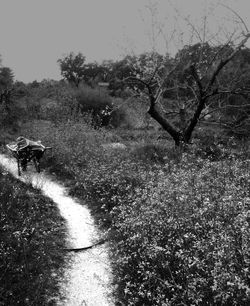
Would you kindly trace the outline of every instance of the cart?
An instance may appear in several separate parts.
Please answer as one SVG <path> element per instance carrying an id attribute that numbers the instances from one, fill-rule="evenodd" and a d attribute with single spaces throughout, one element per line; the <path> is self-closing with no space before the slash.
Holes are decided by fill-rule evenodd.
<path id="1" fill-rule="evenodd" d="M 21 174 L 21 169 L 23 172 L 27 171 L 27 164 L 32 161 L 33 161 L 35 168 L 38 173 L 40 173 L 41 169 L 40 168 L 40 160 L 43 156 L 47 149 L 51 151 L 52 147 L 46 147 L 42 145 L 41 141 L 33 141 L 28 139 L 24 137 L 18 137 L 15 142 L 6 145 L 7 148 L 11 154 L 17 159 L 18 173 L 19 177 Z"/>

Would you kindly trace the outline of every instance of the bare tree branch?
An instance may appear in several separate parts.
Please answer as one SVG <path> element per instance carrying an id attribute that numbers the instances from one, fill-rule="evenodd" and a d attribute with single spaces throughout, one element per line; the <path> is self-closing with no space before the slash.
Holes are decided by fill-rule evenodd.
<path id="1" fill-rule="evenodd" d="M 201 81 L 199 77 L 196 69 L 194 65 L 192 64 L 190 67 L 191 74 L 193 77 L 199 89 L 199 93 L 201 97 L 203 93 L 203 87 L 201 83 Z"/>
<path id="2" fill-rule="evenodd" d="M 238 17 L 241 22 L 244 26 L 247 34 L 248 32 L 249 34 L 249 30 L 247 26 L 246 25 L 246 24 L 239 14 L 234 10 L 226 5 L 221 3 L 220 5 L 228 9 L 229 10 Z"/>
<path id="3" fill-rule="evenodd" d="M 232 54 L 228 56 L 225 60 L 221 60 L 214 72 L 205 90 L 205 91 L 207 94 L 213 85 L 219 73 L 222 69 L 228 62 L 232 60 L 232 59 L 245 44 L 250 37 L 250 33 L 249 33 L 245 35 L 245 37 L 238 46 L 232 53 Z"/>
<path id="4" fill-rule="evenodd" d="M 233 108 L 237 109 L 241 109 L 245 107 L 249 107 L 250 109 L 250 104 L 245 104 L 243 105 L 228 105 L 221 107 L 215 108 L 208 112 L 202 116 L 200 116 L 200 120 L 204 119 L 206 116 L 218 111 L 225 109 Z M 242 112 L 245 112 L 243 109 Z M 250 117 L 250 112 L 249 115 Z"/>

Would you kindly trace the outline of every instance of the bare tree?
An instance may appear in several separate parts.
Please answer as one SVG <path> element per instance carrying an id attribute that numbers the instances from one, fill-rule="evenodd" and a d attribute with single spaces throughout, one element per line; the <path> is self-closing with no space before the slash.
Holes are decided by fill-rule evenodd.
<path id="1" fill-rule="evenodd" d="M 234 29 L 230 35 L 227 32 L 227 40 L 222 44 L 217 42 L 221 34 L 218 32 L 214 35 L 209 33 L 207 25 L 207 18 L 203 17 L 203 26 L 198 30 L 188 18 L 184 18 L 191 31 L 192 35 L 196 35 L 198 42 L 192 45 L 186 46 L 178 52 L 174 59 L 164 58 L 164 61 L 158 61 L 159 57 L 155 56 L 155 52 L 150 53 L 146 67 L 140 67 L 140 62 L 137 63 L 136 72 L 134 75 L 126 79 L 126 82 L 133 85 L 140 94 L 145 96 L 149 102 L 148 114 L 160 124 L 164 130 L 168 131 L 178 147 L 182 143 L 189 143 L 191 139 L 193 132 L 199 121 L 204 118 L 204 111 L 209 109 L 212 103 L 224 94 L 247 95 L 249 91 L 237 84 L 237 80 L 231 80 L 226 85 L 220 77 L 225 74 L 226 68 L 243 49 L 250 36 L 250 32 L 241 17 L 232 9 L 228 8 L 237 18 L 238 26 L 237 30 Z M 171 103 L 169 98 L 172 94 L 172 106 L 168 107 L 167 103 Z M 179 124 L 172 118 L 179 118 Z M 222 32 L 225 34 L 225 28 Z"/>

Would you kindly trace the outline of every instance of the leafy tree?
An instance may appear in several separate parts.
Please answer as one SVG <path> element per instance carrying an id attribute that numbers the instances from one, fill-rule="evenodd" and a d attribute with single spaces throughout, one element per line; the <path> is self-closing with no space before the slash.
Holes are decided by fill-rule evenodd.
<path id="1" fill-rule="evenodd" d="M 14 74 L 10 68 L 8 67 L 4 67 L 0 65 L 0 118 L 0 125 L 5 126 L 10 123 L 12 124 L 15 121 L 16 115 L 13 110 L 14 110 L 13 101 L 13 90 Z M 1 60 L 0 63 L 1 65 Z"/>
<path id="2" fill-rule="evenodd" d="M 9 67 L 0 67 L 0 90 L 5 90 L 9 88 L 13 85 L 14 79 L 14 73 L 12 71 Z"/>
<path id="3" fill-rule="evenodd" d="M 14 80 L 14 74 L 10 68 L 8 67 L 0 67 L 0 104 L 4 104 L 6 108 L 8 108 L 11 97 L 12 88 Z"/>
<path id="4" fill-rule="evenodd" d="M 29 92 L 28 90 L 28 86 L 24 83 L 21 81 L 16 81 L 13 85 L 13 89 L 15 93 L 15 98 L 19 98 L 18 99 L 22 98 L 26 96 L 28 96 Z"/>
<path id="5" fill-rule="evenodd" d="M 96 82 L 102 72 L 102 68 L 98 64 L 97 62 L 95 62 L 91 63 L 85 64 L 84 68 L 83 66 L 84 72 L 83 79 L 85 82 L 87 84 L 91 86 Z"/>
<path id="6" fill-rule="evenodd" d="M 113 62 L 108 60 L 106 60 L 99 64 L 96 62 L 84 64 L 86 65 L 83 68 L 84 72 L 83 81 L 84 79 L 85 83 L 93 87 L 99 82 L 109 82 L 111 75 L 112 72 Z"/>
<path id="7" fill-rule="evenodd" d="M 74 86 L 78 87 L 80 83 L 84 78 L 85 72 L 85 61 L 86 59 L 81 52 L 75 55 L 72 51 L 62 59 L 59 59 L 57 62 L 59 63 L 61 71 L 61 74 L 65 80 L 66 79 L 69 83 L 76 85 Z"/>

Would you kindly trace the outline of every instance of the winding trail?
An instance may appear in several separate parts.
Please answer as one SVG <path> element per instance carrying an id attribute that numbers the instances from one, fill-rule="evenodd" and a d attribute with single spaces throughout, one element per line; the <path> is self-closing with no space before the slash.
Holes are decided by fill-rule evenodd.
<path id="1" fill-rule="evenodd" d="M 65 278 L 61 284 L 61 292 L 66 298 L 65 300 L 56 302 L 58 306 L 78 306 L 82 305 L 93 306 L 97 306 L 114 305 L 111 295 L 111 284 L 112 276 L 108 256 L 107 245 L 104 243 L 80 252 L 72 252 L 71 259 L 65 272 Z M 63 218 L 66 219 L 68 231 L 68 248 L 83 248 L 94 244 L 100 240 L 100 236 L 94 224 L 94 221 L 90 214 L 89 210 L 84 206 L 79 204 L 72 198 L 67 196 L 66 189 L 61 185 L 55 182 L 48 176 L 42 173 L 39 174 L 29 171 L 23 176 L 19 177 L 17 171 L 17 166 L 15 160 L 0 153 L 0 164 L 15 177 L 26 183 L 31 183 L 33 187 L 41 190 L 43 194 L 52 199 L 57 205 Z"/>

